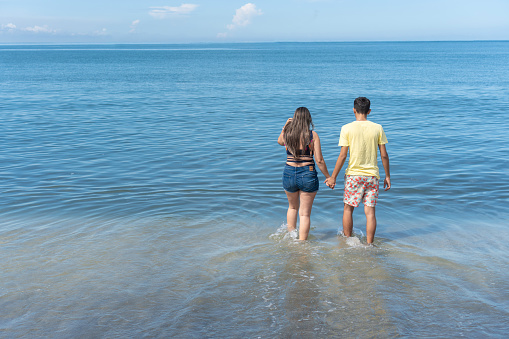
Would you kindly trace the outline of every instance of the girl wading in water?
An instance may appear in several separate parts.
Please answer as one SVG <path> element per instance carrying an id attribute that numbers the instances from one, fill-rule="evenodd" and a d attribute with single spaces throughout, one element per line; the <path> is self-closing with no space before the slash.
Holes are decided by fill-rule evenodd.
<path id="1" fill-rule="evenodd" d="M 327 180 L 330 176 L 328 170 L 322 155 L 320 140 L 317 133 L 311 129 L 314 127 L 309 110 L 305 107 L 299 107 L 295 112 L 293 118 L 288 119 L 278 139 L 279 144 L 286 147 L 287 159 L 283 174 L 283 184 L 288 200 L 289 205 L 287 213 L 287 225 L 289 232 L 295 230 L 297 225 L 297 216 L 300 216 L 299 235 L 299 240 L 306 240 L 308 236 L 310 228 L 310 218 L 313 202 L 319 188 L 319 183 L 316 168 L 316 164 Z"/>

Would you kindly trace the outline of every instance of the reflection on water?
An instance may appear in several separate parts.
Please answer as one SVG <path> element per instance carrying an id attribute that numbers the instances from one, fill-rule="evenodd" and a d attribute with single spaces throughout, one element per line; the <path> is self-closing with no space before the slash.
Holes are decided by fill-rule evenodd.
<path id="1" fill-rule="evenodd" d="M 29 328 L 41 336 L 64 335 L 130 336 L 135 335 L 208 336 L 337 337 L 338 333 L 356 336 L 431 336 L 437 333 L 470 335 L 501 334 L 507 311 L 503 305 L 507 285 L 502 268 L 481 258 L 474 258 L 466 265 L 461 257 L 469 254 L 469 249 L 454 249 L 453 236 L 441 232 L 429 240 L 437 246 L 437 239 L 444 238 L 442 252 L 426 252 L 423 243 L 413 244 L 379 237 L 376 248 L 334 235 L 338 230 L 315 225 L 310 242 L 302 242 L 289 235 L 284 224 L 271 234 L 254 235 L 249 230 L 257 227 L 268 229 L 262 224 L 244 223 L 222 220 L 224 235 L 220 237 L 205 237 L 202 228 L 217 229 L 218 221 L 205 223 L 182 219 L 166 220 L 157 218 L 150 220 L 104 221 L 93 226 L 80 220 L 63 224 L 53 223 L 50 229 L 14 230 L 2 236 L 2 256 L 9 259 L 0 263 L 5 288 L 0 295 L 4 317 L 1 325 L 13 336 L 26 334 Z M 471 250 L 482 244 L 473 241 Z"/>

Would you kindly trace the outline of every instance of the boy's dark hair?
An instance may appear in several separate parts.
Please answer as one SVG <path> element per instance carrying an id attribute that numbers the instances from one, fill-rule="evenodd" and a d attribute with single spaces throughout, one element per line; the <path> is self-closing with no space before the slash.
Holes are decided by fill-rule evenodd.
<path id="1" fill-rule="evenodd" d="M 354 100 L 354 107 L 357 113 L 363 114 L 367 114 L 369 112 L 370 108 L 370 101 L 368 98 L 364 97 L 359 97 Z"/>

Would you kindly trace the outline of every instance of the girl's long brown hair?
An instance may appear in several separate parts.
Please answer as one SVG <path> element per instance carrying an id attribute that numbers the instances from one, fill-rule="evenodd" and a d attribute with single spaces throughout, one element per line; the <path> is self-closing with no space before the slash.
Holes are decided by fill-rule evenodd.
<path id="1" fill-rule="evenodd" d="M 309 110 L 305 107 L 298 107 L 295 112 L 292 121 L 285 126 L 284 131 L 284 141 L 286 146 L 288 150 L 295 158 L 299 158 L 300 153 L 299 150 L 303 147 L 310 144 L 310 131 L 314 126 Z"/>

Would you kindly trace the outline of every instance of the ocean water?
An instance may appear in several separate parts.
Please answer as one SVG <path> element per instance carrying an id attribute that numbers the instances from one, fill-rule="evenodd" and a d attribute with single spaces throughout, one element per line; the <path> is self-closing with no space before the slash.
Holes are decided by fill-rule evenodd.
<path id="1" fill-rule="evenodd" d="M 0 337 L 322 338 L 344 337 L 505 337 L 509 328 L 509 258 L 509 207 L 509 42 L 384 42 L 376 43 L 286 43 L 166 45 L 0 45 Z M 380 194 L 375 248 L 365 246 L 365 221 L 361 208 L 354 211 L 354 238 L 341 237 L 342 181 L 333 192 L 322 183 L 313 208 L 310 238 L 305 242 L 296 241 L 285 229 L 287 201 L 280 182 L 286 154 L 276 141 L 282 126 L 299 105 L 310 109 L 330 173 L 339 153 L 338 140 L 341 126 L 353 120 L 352 105 L 356 96 L 368 96 L 373 104 L 369 119 L 383 125 L 387 135 L 393 189 Z"/>

